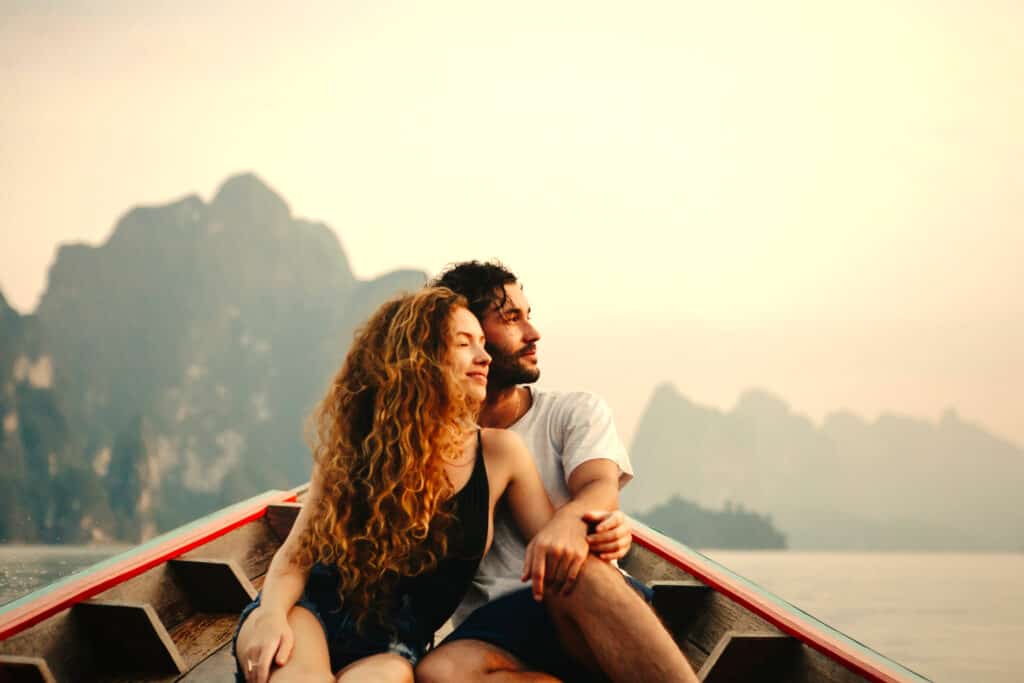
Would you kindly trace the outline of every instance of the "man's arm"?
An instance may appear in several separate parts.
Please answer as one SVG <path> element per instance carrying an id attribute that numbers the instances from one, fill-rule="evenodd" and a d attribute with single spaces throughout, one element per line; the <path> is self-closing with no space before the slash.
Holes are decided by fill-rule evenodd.
<path id="1" fill-rule="evenodd" d="M 597 535 L 603 539 L 610 538 L 617 548 L 621 544 L 622 528 L 629 537 L 628 525 L 615 524 L 618 518 L 610 517 L 608 511 L 617 511 L 620 470 L 616 462 L 601 457 L 584 462 L 574 469 L 569 478 L 568 484 L 571 500 L 557 510 L 551 521 L 532 540 L 532 553 L 540 553 L 547 558 L 547 577 L 553 587 L 565 593 L 570 591 L 591 549 L 588 537 L 588 521 L 601 521 Z M 601 544 L 602 549 L 611 547 L 605 539 Z M 610 523 L 604 528 L 600 528 L 605 522 Z"/>
<path id="2" fill-rule="evenodd" d="M 589 392 L 576 392 L 562 397 L 555 423 L 562 444 L 560 455 L 566 476 L 566 485 L 570 500 L 558 510 L 552 520 L 534 539 L 535 550 L 543 549 L 546 557 L 549 581 L 565 593 L 571 589 L 589 553 L 594 552 L 604 559 L 614 559 L 625 554 L 631 535 L 622 515 L 618 511 L 618 492 L 621 485 L 632 477 L 632 471 L 627 454 L 617 434 L 611 410 L 602 398 Z M 595 544 L 588 539 L 588 521 L 597 521 Z"/>
<path id="3" fill-rule="evenodd" d="M 573 510 L 579 512 L 582 520 L 593 527 L 587 538 L 590 552 L 607 561 L 621 559 L 631 547 L 632 533 L 625 516 L 619 508 L 619 489 L 620 471 L 618 463 L 607 459 L 588 460 L 577 467 L 570 476 L 568 486 L 572 499 L 565 507 L 573 506 Z"/>

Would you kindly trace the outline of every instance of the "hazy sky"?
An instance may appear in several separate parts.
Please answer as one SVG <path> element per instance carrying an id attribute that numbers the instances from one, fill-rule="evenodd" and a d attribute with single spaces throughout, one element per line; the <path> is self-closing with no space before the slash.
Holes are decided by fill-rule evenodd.
<path id="1" fill-rule="evenodd" d="M 521 273 L 543 329 L 542 362 L 548 384 L 588 387 L 607 395 L 628 438 L 655 382 L 669 379 L 694 400 L 729 409 L 742 389 L 758 385 L 784 396 L 797 411 L 816 417 L 843 407 L 872 418 L 886 410 L 935 419 L 950 405 L 964 417 L 1024 444 L 1024 274 L 1020 263 L 1024 248 L 1024 3 L 924 0 L 725 2 L 309 2 L 299 8 L 280 2 L 0 2 L 0 290 L 23 313 L 34 309 L 58 242 L 103 242 L 120 215 L 138 203 L 162 203 L 195 191 L 208 200 L 222 180 L 240 170 L 254 170 L 287 198 L 297 215 L 325 221 L 336 230 L 361 278 L 406 265 L 433 272 L 453 259 L 498 256 Z"/>

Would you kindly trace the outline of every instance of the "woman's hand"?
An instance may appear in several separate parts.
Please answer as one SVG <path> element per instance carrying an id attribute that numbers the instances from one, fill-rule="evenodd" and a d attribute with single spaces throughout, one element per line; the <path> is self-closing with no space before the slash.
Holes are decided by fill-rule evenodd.
<path id="1" fill-rule="evenodd" d="M 586 560 L 589 550 L 586 538 L 586 526 L 581 517 L 576 515 L 573 506 L 569 504 L 558 511 L 548 524 L 534 535 L 527 547 L 521 580 L 526 581 L 532 579 L 534 600 L 542 601 L 546 584 L 565 595 L 571 592 Z"/>
<path id="2" fill-rule="evenodd" d="M 282 667 L 290 657 L 294 642 L 293 632 L 288 623 L 286 614 L 272 610 L 266 610 L 261 606 L 255 609 L 245 621 L 239 633 L 236 650 L 238 660 L 247 683 L 267 683 L 272 663 Z"/>
<path id="3" fill-rule="evenodd" d="M 587 512 L 582 518 L 589 524 L 596 524 L 594 531 L 587 536 L 590 552 L 605 561 L 619 560 L 627 554 L 632 542 L 632 532 L 626 516 L 619 509 L 610 512 L 600 511 Z"/>

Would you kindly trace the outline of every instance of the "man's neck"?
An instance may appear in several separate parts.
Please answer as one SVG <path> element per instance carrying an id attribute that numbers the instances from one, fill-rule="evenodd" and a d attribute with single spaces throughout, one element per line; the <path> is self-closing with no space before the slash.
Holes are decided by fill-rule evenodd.
<path id="1" fill-rule="evenodd" d="M 525 387 L 511 386 L 497 390 L 488 389 L 488 393 L 479 415 L 478 422 L 482 427 L 507 429 L 520 419 L 529 409 L 532 403 L 532 393 Z"/>

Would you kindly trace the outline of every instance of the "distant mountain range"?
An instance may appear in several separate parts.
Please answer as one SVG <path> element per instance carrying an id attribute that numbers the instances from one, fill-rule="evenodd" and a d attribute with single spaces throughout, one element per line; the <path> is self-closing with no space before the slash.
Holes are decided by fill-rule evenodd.
<path id="1" fill-rule="evenodd" d="M 163 206 L 136 208 L 125 214 L 103 246 L 67 245 L 61 247 L 36 314 L 21 317 L 0 297 L 0 451 L 5 465 L 0 473 L 0 541 L 79 542 L 112 538 L 136 541 L 268 488 L 294 486 L 309 477 L 310 457 L 301 426 L 343 358 L 355 327 L 381 302 L 401 290 L 421 288 L 427 276 L 419 271 L 396 271 L 370 281 L 356 280 L 337 237 L 326 225 L 295 218 L 285 201 L 254 175 L 245 174 L 228 179 L 208 204 L 193 195 Z"/>
<path id="2" fill-rule="evenodd" d="M 1024 508 L 1020 504 L 1020 491 L 1024 489 L 1024 450 L 965 421 L 950 410 L 937 423 L 888 413 L 871 422 L 847 412 L 831 413 L 820 426 L 792 411 L 784 401 L 763 391 L 747 391 L 727 413 L 690 401 L 670 384 L 657 386 L 640 422 L 630 451 L 638 476 L 623 492 L 623 508 L 639 513 L 678 496 L 714 509 L 732 500 L 765 514 L 786 535 L 790 548 L 924 550 L 1024 550 Z"/>
<path id="3" fill-rule="evenodd" d="M 326 225 L 295 218 L 286 202 L 258 178 L 248 173 L 228 179 L 208 204 L 193 195 L 163 206 L 134 208 L 121 218 L 105 244 L 61 246 L 37 312 L 22 316 L 0 299 L 0 542 L 76 543 L 107 540 L 138 541 L 265 489 L 291 487 L 308 479 L 311 461 L 301 427 L 347 351 L 354 329 L 379 303 L 398 292 L 422 287 L 426 274 L 402 269 L 370 281 L 356 280 L 336 235 Z M 668 533 L 696 546 L 855 549 L 1024 549 L 1024 510 L 1016 503 L 1024 483 L 1024 451 L 949 413 L 938 424 L 889 414 L 870 423 L 848 413 L 836 413 L 817 426 L 766 392 L 747 392 L 729 413 L 692 403 L 667 383 L 655 389 L 630 450 L 639 475 L 623 492 L 623 507 Z"/>

